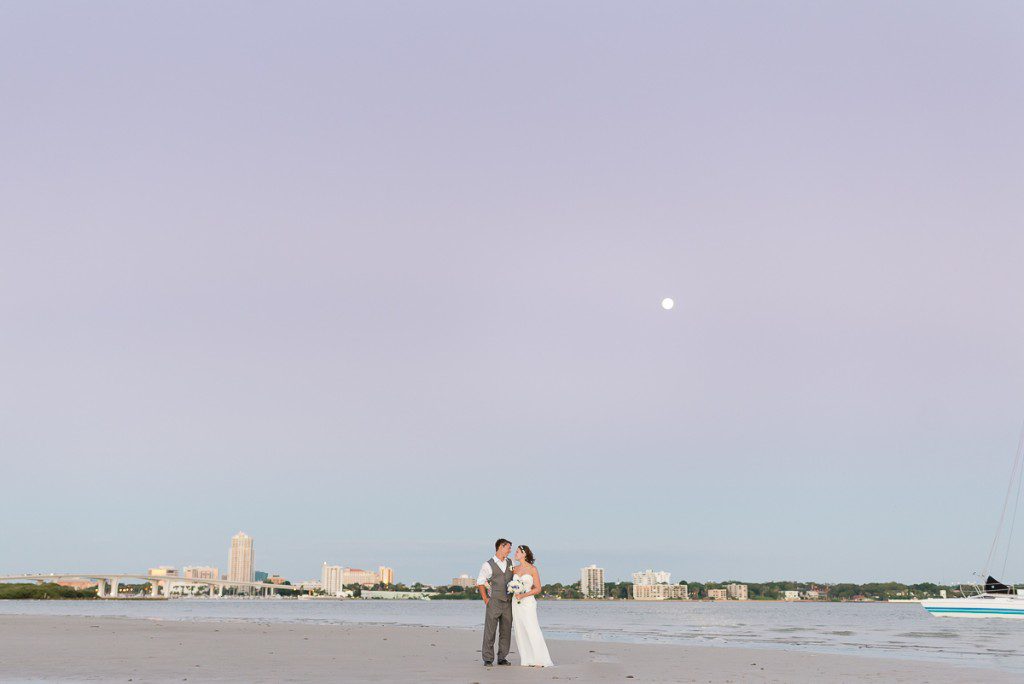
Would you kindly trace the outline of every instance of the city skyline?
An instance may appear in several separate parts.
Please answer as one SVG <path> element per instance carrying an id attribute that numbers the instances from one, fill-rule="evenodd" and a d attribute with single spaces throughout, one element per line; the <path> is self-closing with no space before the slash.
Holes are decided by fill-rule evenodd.
<path id="1" fill-rule="evenodd" d="M 757 582 L 792 581 L 809 584 L 854 582 L 859 583 L 896 581 L 912 583 L 917 582 L 932 582 L 945 585 L 955 585 L 960 581 L 932 577 L 902 578 L 881 577 L 855 578 L 844 576 L 825 578 L 806 575 L 759 577 L 748 572 L 729 575 L 709 575 L 696 572 L 682 572 L 676 581 L 671 580 L 675 571 L 646 569 L 636 570 L 641 565 L 627 560 L 624 565 L 634 569 L 609 572 L 602 566 L 592 564 L 563 576 L 542 575 L 542 581 L 546 584 L 556 583 L 571 584 L 590 574 L 597 581 L 613 583 L 627 583 L 644 586 L 687 583 L 720 583 L 729 586 L 743 586 L 729 582 Z M 356 566 L 331 564 L 324 560 L 316 568 L 304 567 L 292 560 L 282 559 L 282 565 L 295 570 L 282 570 L 276 565 L 261 568 L 254 563 L 255 536 L 240 531 L 231 537 L 228 566 L 230 570 L 222 576 L 226 580 L 259 581 L 261 575 L 265 578 L 274 576 L 290 580 L 294 583 L 317 581 L 326 586 L 358 584 L 394 583 L 395 571 L 393 567 L 377 564 L 377 571 L 366 570 Z M 148 568 L 146 572 L 153 576 L 176 576 L 185 578 L 216 579 L 217 566 L 173 565 L 156 566 L 143 564 Z M 461 583 L 456 580 L 469 580 L 475 587 L 475 575 L 464 573 L 456 575 L 442 569 L 440 578 L 430 575 L 407 577 L 399 582 L 408 585 L 418 582 L 428 585 L 439 586 Z M 23 573 L 69 572 L 83 569 L 79 566 L 64 567 L 20 569 Z M 114 568 L 88 568 L 92 571 L 109 572 L 133 572 L 135 567 L 118 567 Z M 230 567 L 239 567 L 242 578 L 232 575 Z M 1008 573 L 1002 579 L 1013 582 L 1014 575 Z M 251 571 L 251 579 L 245 580 L 246 570 Z M 374 567 L 374 562 L 365 562 L 367 566 Z M 270 557 L 280 557 L 271 552 Z"/>
<path id="2" fill-rule="evenodd" d="M 231 537 L 228 574 L 220 576 L 217 568 L 210 566 L 183 566 L 180 572 L 173 564 L 150 567 L 146 572 L 149 577 L 207 580 L 252 581 L 283 585 L 286 581 L 296 587 L 317 587 L 330 596 L 352 595 L 344 588 L 359 584 L 365 589 L 381 584 L 440 586 L 452 585 L 471 589 L 477 586 L 472 576 L 463 574 L 446 581 L 437 582 L 420 578 L 411 578 L 404 582 L 395 582 L 395 569 L 381 564 L 376 572 L 322 561 L 319 578 L 300 579 L 306 575 L 284 576 L 278 572 L 260 571 L 253 566 L 255 538 L 240 531 Z M 670 571 L 649 569 L 634 571 L 626 581 L 613 576 L 607 578 L 604 567 L 592 564 L 579 570 L 575 581 L 584 598 L 621 598 L 606 594 L 606 584 L 632 586 L 631 598 L 638 600 L 690 599 L 688 588 L 689 583 L 722 585 L 717 588 L 708 588 L 706 598 L 722 600 L 748 600 L 748 585 L 737 582 L 738 577 L 681 580 L 672 583 Z M 818 599 L 817 586 L 820 580 L 791 577 L 769 579 L 810 586 L 805 590 L 784 592 L 785 600 Z M 554 579 L 549 577 L 541 583 L 573 585 L 574 579 Z M 62 580 L 61 584 L 68 586 L 82 583 Z M 31 573 L 44 578 L 49 572 Z M 847 587 L 851 586 L 841 581 L 836 583 Z M 757 581 L 746 577 L 743 581 Z"/>
<path id="3" fill-rule="evenodd" d="M 141 568 L 179 560 L 225 568 L 224 536 L 242 528 L 259 539 L 258 568 L 313 578 L 324 559 L 441 582 L 479 567 L 499 536 L 532 546 L 542 578 L 565 581 L 593 561 L 619 579 L 643 567 L 666 568 L 676 579 L 801 577 L 821 581 L 967 581 L 985 562 L 1024 413 L 1024 318 L 1016 315 L 1024 285 L 1020 159 L 1024 157 L 1021 3 L 649 3 L 642 11 L 627 3 L 458 4 L 314 3 L 300 10 L 280 4 L 125 5 L 102 2 L 5 4 L 0 30 L 5 105 L 0 111 L 2 245 L 0 260 L 0 447 L 11 491 L 0 497 L 0 519 L 20 521 L 0 537 L 0 571 Z M 468 473 L 492 461 L 510 476 L 479 482 Z M 1014 578 L 1024 573 L 1024 546 L 1018 544 L 1005 565 Z"/>
<path id="4" fill-rule="evenodd" d="M 316 579 L 303 573 L 292 575 L 257 569 L 254 563 L 255 538 L 241 531 L 231 537 L 229 552 L 229 572 L 221 577 L 217 566 L 188 566 L 164 565 L 149 567 L 147 571 L 148 576 L 189 579 L 222 579 L 230 581 L 256 581 L 282 584 L 286 579 L 296 586 L 316 582 L 329 595 L 341 596 L 343 587 L 358 584 L 368 587 L 378 584 L 396 584 L 394 567 L 379 565 L 376 572 L 323 561 L 320 568 L 320 578 Z M 628 583 L 645 588 L 644 599 L 686 598 L 686 591 L 681 594 L 657 588 L 664 585 L 685 586 L 687 579 L 672 583 L 670 571 L 648 569 L 635 571 L 625 580 L 613 576 L 606 577 L 605 568 L 592 564 L 581 569 L 576 580 L 546 578 L 541 580 L 546 584 L 560 583 L 572 585 L 577 580 L 583 594 L 597 598 L 604 597 L 604 583 Z M 475 588 L 475 580 L 471 575 L 464 573 L 447 581 L 438 581 L 417 577 L 411 578 L 400 584 L 411 585 L 418 583 L 434 586 L 450 585 Z M 730 583 L 722 591 L 728 590 L 728 598 L 746 600 L 746 585 Z M 731 581 L 723 578 L 690 579 L 689 581 L 720 583 Z M 114 572 L 127 572 L 126 568 L 117 568 Z M 791 580 L 796 578 L 773 578 Z M 37 569 L 36 573 L 47 574 Z M 805 579 L 796 581 L 814 582 Z"/>

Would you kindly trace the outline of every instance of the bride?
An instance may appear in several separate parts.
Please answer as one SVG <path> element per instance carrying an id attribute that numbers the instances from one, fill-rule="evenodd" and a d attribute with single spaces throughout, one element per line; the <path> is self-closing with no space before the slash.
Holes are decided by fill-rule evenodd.
<path id="1" fill-rule="evenodd" d="M 535 566 L 533 553 L 527 545 L 518 546 L 514 559 L 519 563 L 514 569 L 515 576 L 525 583 L 525 591 L 515 595 L 512 605 L 512 625 L 522 666 L 548 667 L 553 666 L 538 620 L 535 595 L 540 593 L 542 587 L 538 572 Z"/>

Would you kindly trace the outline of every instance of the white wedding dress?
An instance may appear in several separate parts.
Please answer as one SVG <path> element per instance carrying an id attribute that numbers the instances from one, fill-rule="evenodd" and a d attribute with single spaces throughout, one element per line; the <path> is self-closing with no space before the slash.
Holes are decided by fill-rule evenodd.
<path id="1" fill-rule="evenodd" d="M 537 615 L 537 602 L 535 596 L 530 596 L 518 601 L 513 597 L 512 602 L 512 625 L 518 652 L 523 666 L 538 666 L 549 667 L 553 666 L 545 640 L 540 627 Z M 527 573 L 518 576 L 525 582 L 527 592 L 533 588 L 533 576 Z"/>

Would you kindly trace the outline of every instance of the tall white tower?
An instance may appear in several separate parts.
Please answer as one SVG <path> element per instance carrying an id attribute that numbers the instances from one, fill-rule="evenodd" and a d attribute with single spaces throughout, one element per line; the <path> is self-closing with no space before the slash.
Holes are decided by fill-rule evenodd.
<path id="1" fill-rule="evenodd" d="M 605 594 L 604 579 L 604 570 L 595 565 L 591 565 L 581 569 L 581 583 L 580 588 L 585 598 L 604 598 Z"/>
<path id="2" fill-rule="evenodd" d="M 253 541 L 251 537 L 241 531 L 232 537 L 230 550 L 228 581 L 250 582 L 254 581 L 254 564 Z"/>
<path id="3" fill-rule="evenodd" d="M 321 585 L 326 594 L 330 596 L 341 596 L 343 591 L 343 580 L 344 568 L 339 565 L 330 565 L 325 561 L 322 566 Z"/>

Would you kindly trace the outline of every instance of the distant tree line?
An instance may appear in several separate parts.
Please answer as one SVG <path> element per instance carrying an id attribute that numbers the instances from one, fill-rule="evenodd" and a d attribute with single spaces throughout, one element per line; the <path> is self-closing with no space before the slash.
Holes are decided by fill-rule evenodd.
<path id="1" fill-rule="evenodd" d="M 847 583 L 828 584 L 812 582 L 776 581 L 758 583 L 735 581 L 705 583 L 682 581 L 678 583 L 687 585 L 690 599 L 707 599 L 709 589 L 723 589 L 730 583 L 745 584 L 748 588 L 748 599 L 753 600 L 782 600 L 785 591 L 799 591 L 804 599 L 808 591 L 817 592 L 817 600 L 832 601 L 910 599 L 937 598 L 944 589 L 950 597 L 957 594 L 959 587 L 928 582 L 905 584 L 897 582 Z M 83 589 L 61 586 L 54 583 L 0 583 L 0 599 L 93 599 L 97 597 L 95 587 Z M 433 600 L 482 600 L 477 587 L 437 586 L 432 588 Z M 583 599 L 579 581 L 571 584 L 554 583 L 543 585 L 539 598 L 556 599 Z M 605 597 L 611 599 L 628 599 L 632 597 L 632 582 L 606 582 Z M 402 584 L 377 584 L 371 587 L 375 590 L 404 591 L 424 591 L 428 587 L 418 582 L 409 586 Z M 149 593 L 149 583 L 141 585 L 121 585 L 122 593 Z M 278 593 L 285 596 L 299 593 L 287 582 L 278 589 Z M 355 597 L 360 597 L 365 587 L 358 584 L 350 584 L 343 587 L 352 591 Z M 235 593 L 234 587 L 225 589 L 225 594 Z"/>
<path id="2" fill-rule="evenodd" d="M 955 586 L 923 582 L 909 585 L 897 582 L 877 582 L 861 584 L 849 583 L 830 584 L 815 582 L 775 581 L 758 583 L 737 581 L 732 580 L 713 583 L 689 582 L 684 580 L 678 583 L 687 585 L 690 597 L 696 599 L 708 597 L 708 589 L 724 589 L 729 584 L 745 584 L 748 588 L 748 598 L 752 600 L 782 600 L 785 591 L 795 591 L 805 594 L 809 591 L 818 592 L 818 600 L 833 601 L 866 600 L 911 599 L 937 598 L 944 589 L 951 598 L 959 588 Z"/>
<path id="3" fill-rule="evenodd" d="M 436 593 L 431 596 L 432 600 L 482 600 L 477 586 L 467 587 L 449 585 L 447 586 L 437 586 L 432 590 Z M 541 594 L 539 598 L 578 599 L 584 598 L 579 589 L 579 582 L 569 585 L 558 583 L 543 585 Z"/>
<path id="4" fill-rule="evenodd" d="M 435 586 L 430 600 L 482 600 L 477 587 L 465 587 L 450 585 L 448 586 Z"/>
<path id="5" fill-rule="evenodd" d="M 737 581 L 709 582 L 691 582 L 684 580 L 677 584 L 687 585 L 690 599 L 707 599 L 709 589 L 724 589 L 729 584 L 745 584 L 748 588 L 748 599 L 753 600 L 782 600 L 786 591 L 798 591 L 803 600 L 807 600 L 808 592 L 816 592 L 816 600 L 831 601 L 908 599 L 937 598 L 944 589 L 951 598 L 956 594 L 958 587 L 927 582 L 912 584 L 893 582 L 877 582 L 861 584 L 848 583 L 828 584 L 815 582 L 775 581 L 757 583 Z M 481 600 L 477 587 L 439 586 L 434 588 L 433 600 Z M 558 599 L 583 599 L 579 581 L 571 584 L 554 583 L 543 585 L 542 592 L 539 598 Z M 632 599 L 632 582 L 605 582 L 605 597 L 609 599 Z"/>
<path id="6" fill-rule="evenodd" d="M 97 595 L 96 588 L 77 589 L 47 582 L 42 584 L 30 583 L 0 583 L 0 599 L 95 599 Z"/>

